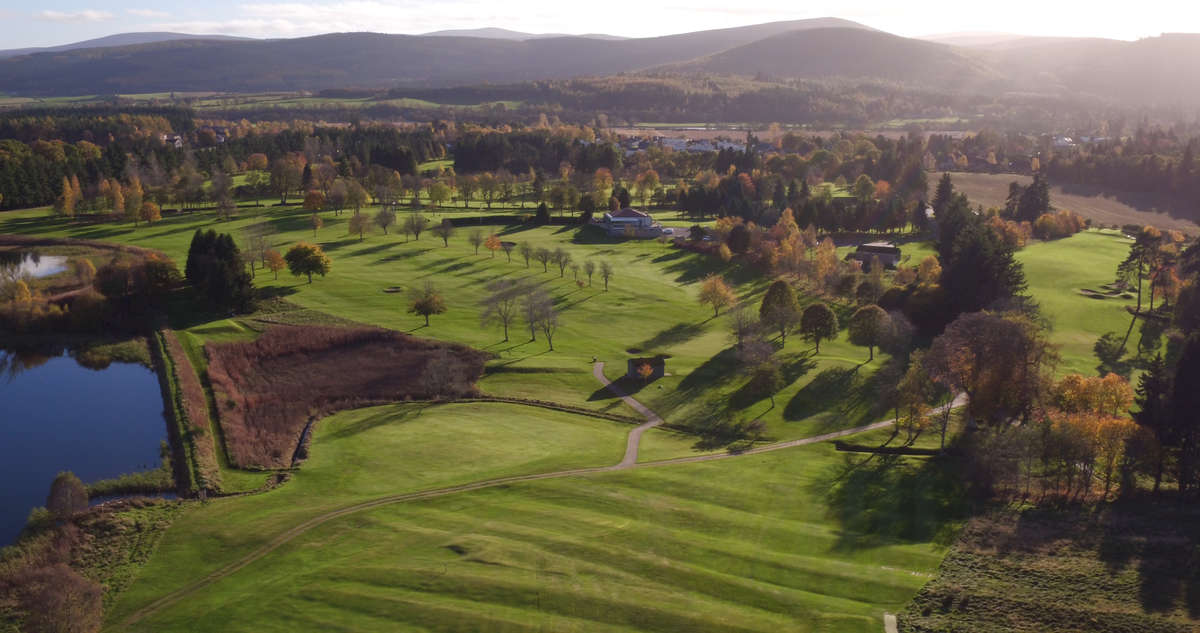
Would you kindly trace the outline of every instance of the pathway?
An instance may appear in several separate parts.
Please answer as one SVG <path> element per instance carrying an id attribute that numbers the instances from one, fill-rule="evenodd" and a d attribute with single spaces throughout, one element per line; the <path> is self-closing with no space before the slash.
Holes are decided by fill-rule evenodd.
<path id="1" fill-rule="evenodd" d="M 602 361 L 594 364 L 594 375 L 633 408 L 646 417 L 648 421 L 632 430 L 627 441 L 626 453 L 620 463 L 610 466 L 581 468 L 536 474 L 512 476 L 475 482 L 456 486 L 386 496 L 349 506 L 314 517 L 282 533 L 243 557 L 182 588 L 161 597 L 128 616 L 109 630 L 125 631 L 133 624 L 242 569 L 303 534 L 333 519 L 391 504 L 422 500 L 517 483 L 650 467 L 720 460 L 775 451 L 822 442 L 850 435 L 883 428 L 895 424 L 893 419 L 800 439 L 771 444 L 737 452 L 720 453 L 639 463 L 636 460 L 642 434 L 648 429 L 663 424 L 661 417 L 631 397 L 622 394 L 604 377 Z M 959 396 L 954 401 L 935 410 L 937 412 L 960 406 L 965 402 L 965 396 Z"/>
<path id="2" fill-rule="evenodd" d="M 641 438 L 646 430 L 663 424 L 663 419 L 651 410 L 630 396 L 621 392 L 621 390 L 609 381 L 603 371 L 605 363 L 601 361 L 596 361 L 593 367 L 593 376 L 612 392 L 623 400 L 626 404 L 645 417 L 648 421 L 633 429 L 628 436 L 625 455 L 622 460 L 615 468 L 627 468 L 636 464 Z"/>

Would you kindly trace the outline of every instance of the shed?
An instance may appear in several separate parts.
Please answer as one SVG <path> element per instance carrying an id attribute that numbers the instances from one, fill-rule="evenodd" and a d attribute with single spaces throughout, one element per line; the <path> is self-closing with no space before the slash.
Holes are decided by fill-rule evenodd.
<path id="1" fill-rule="evenodd" d="M 644 365 L 649 365 L 652 369 L 650 376 L 645 380 L 651 380 L 663 377 L 665 373 L 665 364 L 666 356 L 659 356 L 640 358 L 632 358 L 628 360 L 627 369 L 627 378 L 638 380 L 644 380 L 639 372 L 639 368 Z"/>

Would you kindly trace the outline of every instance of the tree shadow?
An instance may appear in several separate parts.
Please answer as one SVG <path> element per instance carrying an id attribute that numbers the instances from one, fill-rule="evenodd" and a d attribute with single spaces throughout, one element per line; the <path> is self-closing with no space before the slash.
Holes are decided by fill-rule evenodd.
<path id="1" fill-rule="evenodd" d="M 355 422 L 341 427 L 323 436 L 329 439 L 340 439 L 354 436 L 382 426 L 400 424 L 414 421 L 421 417 L 425 410 L 433 405 L 422 403 L 402 407 L 388 406 L 368 416 L 359 419 Z"/>
<path id="2" fill-rule="evenodd" d="M 362 248 L 349 253 L 350 256 L 371 255 L 393 248 L 400 243 L 393 241 L 386 241 Z"/>
<path id="3" fill-rule="evenodd" d="M 627 375 L 623 375 L 612 382 L 612 386 L 603 386 L 596 390 L 588 397 L 588 401 L 606 400 L 612 398 L 618 398 L 622 395 L 632 396 L 636 394 L 650 383 L 639 379 L 631 378 Z"/>
<path id="4" fill-rule="evenodd" d="M 691 372 L 680 381 L 678 390 L 682 392 L 694 392 L 704 390 L 729 381 L 735 375 L 737 367 L 736 351 L 733 347 L 729 347 L 716 354 Z"/>
<path id="5" fill-rule="evenodd" d="M 834 550 L 852 551 L 900 542 L 933 542 L 948 546 L 955 538 L 958 524 L 971 515 L 961 463 L 956 457 L 943 456 L 920 458 L 892 455 L 872 455 L 866 458 L 847 454 L 841 464 L 832 466 L 808 485 L 813 494 L 825 499 L 829 513 L 841 528 Z"/>
<path id="6" fill-rule="evenodd" d="M 861 381 L 856 368 L 829 368 L 820 372 L 806 385 L 800 389 L 786 405 L 783 414 L 783 419 L 791 421 L 804 419 L 839 407 L 847 397 L 861 387 Z"/>
<path id="7" fill-rule="evenodd" d="M 679 323 L 657 333 L 650 338 L 636 345 L 638 348 L 651 350 L 663 347 L 669 347 L 687 342 L 701 335 L 706 331 L 703 323 Z"/>

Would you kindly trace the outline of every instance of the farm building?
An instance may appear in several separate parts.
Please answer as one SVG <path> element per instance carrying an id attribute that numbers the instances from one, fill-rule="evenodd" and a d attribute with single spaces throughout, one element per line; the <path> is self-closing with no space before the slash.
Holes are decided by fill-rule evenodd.
<path id="1" fill-rule="evenodd" d="M 861 262 L 864 270 L 868 270 L 873 259 L 877 258 L 886 269 L 895 269 L 901 261 L 901 249 L 893 244 L 886 242 L 873 242 L 858 246 L 854 252 L 847 254 L 846 261 L 857 261 Z"/>

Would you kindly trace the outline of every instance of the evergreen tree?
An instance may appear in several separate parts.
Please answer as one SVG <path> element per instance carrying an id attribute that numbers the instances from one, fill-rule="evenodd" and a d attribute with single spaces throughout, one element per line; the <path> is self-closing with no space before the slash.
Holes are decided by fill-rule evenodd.
<path id="1" fill-rule="evenodd" d="M 1137 409 L 1133 416 L 1134 420 L 1153 434 L 1160 448 L 1155 457 L 1154 482 L 1154 491 L 1158 490 L 1164 473 L 1166 458 L 1166 449 L 1173 444 L 1173 430 L 1171 429 L 1169 409 L 1172 377 L 1160 353 L 1151 362 L 1140 378 L 1136 392 L 1135 402 Z"/>
<path id="2" fill-rule="evenodd" d="M 941 222 L 943 212 L 951 203 L 954 192 L 953 184 L 949 173 L 944 173 L 941 178 L 936 189 L 932 204 L 937 220 Z"/>
<path id="3" fill-rule="evenodd" d="M 1200 335 L 1192 335 L 1186 342 L 1176 368 L 1169 405 L 1169 423 L 1174 446 L 1178 446 L 1178 478 L 1180 490 L 1186 493 L 1196 493 L 1200 488 L 1200 403 Z"/>

